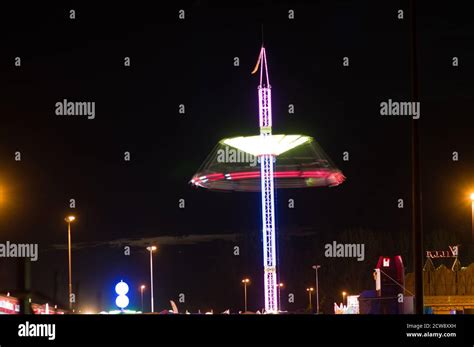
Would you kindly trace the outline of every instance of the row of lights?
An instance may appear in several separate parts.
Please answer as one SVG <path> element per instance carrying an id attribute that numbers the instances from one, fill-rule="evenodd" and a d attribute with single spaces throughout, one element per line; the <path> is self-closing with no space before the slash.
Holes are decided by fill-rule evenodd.
<path id="1" fill-rule="evenodd" d="M 241 281 L 244 285 L 244 295 L 245 307 L 245 311 L 247 311 L 247 286 L 250 282 L 250 279 L 246 278 Z M 308 293 L 309 301 L 309 306 L 311 310 L 312 308 L 312 292 L 315 290 L 314 287 L 310 287 L 305 289 Z M 284 287 L 284 283 L 279 283 L 277 284 L 278 290 L 278 296 L 280 296 L 280 289 Z M 343 303 L 345 302 L 345 298 L 348 294 L 344 291 L 340 294 L 342 294 Z M 280 308 L 279 309 L 281 312 L 281 302 L 279 297 Z M 318 314 L 319 312 L 319 302 L 318 304 Z M 317 266 L 318 270 L 320 267 L 318 264 Z"/>
<path id="2" fill-rule="evenodd" d="M 72 287 L 71 254 L 71 223 L 76 220 L 75 216 L 70 215 L 64 219 L 68 224 L 68 246 L 69 280 L 69 307 L 72 312 Z M 156 246 L 153 245 L 146 248 L 150 253 L 150 290 L 151 312 L 154 312 L 153 283 L 153 261 L 152 256 L 153 252 L 157 250 Z M 247 287 L 250 283 L 250 278 L 245 278 L 241 281 L 244 285 L 244 292 L 245 312 L 248 308 L 247 303 Z M 144 310 L 144 304 L 143 299 L 144 291 L 146 287 L 144 284 L 140 286 L 141 301 L 142 313 Z M 306 288 L 309 293 L 309 304 L 312 308 L 311 299 L 311 292 L 314 291 L 314 288 Z M 284 287 L 284 283 L 277 283 L 278 291 L 278 296 L 280 297 L 280 290 Z M 316 270 L 320 268 L 319 264 L 312 267 L 316 269 Z M 319 302 L 318 304 L 318 312 L 319 310 Z M 282 303 L 279 297 L 279 302 Z M 281 305 L 279 309 L 281 310 Z"/>
<path id="3" fill-rule="evenodd" d="M 65 219 L 68 225 L 68 285 L 68 289 L 69 299 L 68 297 L 70 311 L 74 312 L 72 305 L 73 300 L 72 299 L 72 273 L 71 240 L 71 223 L 75 221 L 76 217 L 72 215 L 68 215 Z M 154 312 L 153 287 L 153 261 L 152 256 L 153 252 L 157 250 L 156 246 L 153 245 L 146 248 L 150 253 L 150 287 L 151 291 L 150 294 L 151 308 L 151 312 Z M 143 293 L 145 289 L 145 285 L 141 285 L 140 289 L 141 293 L 141 299 L 142 313 L 143 311 Z"/>
<path id="4" fill-rule="evenodd" d="M 65 219 L 68 224 L 68 243 L 69 265 L 69 307 L 72 311 L 72 303 L 71 299 L 72 291 L 72 284 L 71 261 L 71 248 L 70 225 L 76 218 L 72 215 L 65 218 Z M 150 282 L 151 290 L 150 294 L 151 302 L 151 312 L 154 312 L 153 284 L 153 266 L 152 253 L 157 250 L 157 247 L 153 245 L 146 248 L 150 253 Z M 248 309 L 247 302 L 247 287 L 250 283 L 250 278 L 245 278 L 241 281 L 244 285 L 244 301 L 245 313 Z M 312 293 L 314 290 L 313 286 L 309 288 L 306 288 L 309 296 L 309 306 L 312 310 Z M 278 300 L 280 304 L 279 310 L 281 310 L 280 290 L 285 286 L 281 282 L 277 284 L 278 290 Z M 145 285 L 140 285 L 142 313 L 144 308 L 143 299 L 143 293 L 145 289 Z M 312 268 L 316 270 L 316 285 L 318 290 L 318 276 L 317 271 L 320 267 L 320 265 L 314 265 Z M 317 289 L 317 313 L 319 313 L 319 294 Z M 342 292 L 343 300 L 344 303 L 346 292 Z M 474 202 L 474 192 L 471 197 Z"/>
<path id="5" fill-rule="evenodd" d="M 72 310 L 72 272 L 71 249 L 71 223 L 75 221 L 75 216 L 70 215 L 65 218 L 65 220 L 68 224 L 68 251 L 69 279 L 68 284 L 69 300 L 69 309 Z M 151 312 L 154 312 L 153 289 L 153 268 L 152 253 L 157 250 L 157 246 L 150 246 L 146 248 L 150 253 L 150 276 L 151 294 L 150 292 L 151 300 Z M 312 267 L 316 272 L 316 283 L 317 305 L 317 313 L 319 313 L 319 305 L 318 270 L 321 265 L 313 265 Z M 247 277 L 241 281 L 244 285 L 245 311 L 247 311 L 247 285 L 251 282 Z M 474 193 L 470 193 L 470 198 L 472 202 L 472 236 L 474 242 Z M 311 296 L 315 288 L 312 287 L 306 288 L 309 295 L 309 305 L 312 309 Z M 143 310 L 143 292 L 146 287 L 142 284 L 140 288 L 141 294 L 141 300 L 142 312 Z M 282 282 L 277 285 L 279 292 L 280 297 L 280 289 L 284 286 Z M 342 293 L 343 303 L 347 294 L 344 290 Z"/>
<path id="6" fill-rule="evenodd" d="M 312 267 L 316 272 L 316 285 L 317 307 L 317 313 L 319 313 L 319 299 L 318 276 L 318 270 L 320 267 L 320 265 L 313 265 Z M 470 199 L 472 203 L 472 239 L 474 243 L 474 192 L 470 194 Z M 313 286 L 305 289 L 308 292 L 309 304 L 310 309 L 312 309 L 312 292 L 315 290 Z M 247 284 L 251 281 L 247 278 L 242 280 L 242 283 L 244 283 L 245 297 L 245 309 L 247 312 L 247 292 L 246 288 Z M 344 290 L 341 294 L 342 294 L 342 300 L 344 305 L 347 294 Z M 280 296 L 280 290 L 283 286 L 283 283 L 278 283 L 277 286 L 279 291 L 278 296 Z M 280 302 L 280 297 L 278 301 Z M 281 311 L 281 306 L 280 309 Z"/>

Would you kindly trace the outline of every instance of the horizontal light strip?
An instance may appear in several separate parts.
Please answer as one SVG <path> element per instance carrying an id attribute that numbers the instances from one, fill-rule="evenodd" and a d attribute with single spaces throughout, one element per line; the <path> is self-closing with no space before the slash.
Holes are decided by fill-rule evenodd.
<path id="1" fill-rule="evenodd" d="M 221 140 L 220 142 L 255 156 L 259 156 L 267 154 L 277 156 L 290 150 L 300 145 L 311 141 L 312 137 L 301 135 L 289 135 L 279 134 L 281 135 L 254 136 L 230 138 Z"/>
<path id="2" fill-rule="evenodd" d="M 340 172 L 336 172 L 328 170 L 313 170 L 311 171 L 277 171 L 273 173 L 273 178 L 327 178 L 332 175 L 334 180 L 342 182 L 344 180 L 344 176 Z M 201 186 L 201 183 L 226 179 L 239 180 L 251 179 L 260 178 L 260 171 L 246 171 L 242 172 L 226 173 L 227 174 L 220 173 L 208 174 L 200 177 L 196 176 L 191 180 L 191 183 Z"/>

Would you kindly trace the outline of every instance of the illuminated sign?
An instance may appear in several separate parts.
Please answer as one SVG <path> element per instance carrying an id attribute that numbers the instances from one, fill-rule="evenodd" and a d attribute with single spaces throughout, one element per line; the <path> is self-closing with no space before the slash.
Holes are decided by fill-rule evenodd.
<path id="1" fill-rule="evenodd" d="M 58 310 L 55 306 L 51 307 L 48 303 L 41 305 L 32 303 L 31 306 L 32 310 L 34 314 L 43 315 L 65 314 L 66 313 L 62 310 Z"/>
<path id="2" fill-rule="evenodd" d="M 115 286 L 115 291 L 118 295 L 118 296 L 115 301 L 116 305 L 122 310 L 129 305 L 129 298 L 125 295 L 127 294 L 129 290 L 129 286 L 125 282 L 121 281 Z"/>
<path id="3" fill-rule="evenodd" d="M 426 257 L 431 259 L 436 258 L 454 258 L 458 257 L 459 251 L 459 246 L 457 245 L 455 246 L 449 246 L 449 250 L 441 251 L 426 251 Z"/>
<path id="4" fill-rule="evenodd" d="M 20 310 L 19 300 L 15 298 L 7 296 L 8 297 L 2 296 L 0 296 L 0 314 L 18 314 Z"/>
<path id="5" fill-rule="evenodd" d="M 0 296 L 0 314 L 20 314 L 20 300 L 17 298 L 9 296 Z M 48 303 L 40 305 L 40 304 L 31 303 L 31 307 L 32 313 L 40 315 L 45 314 L 49 315 L 50 314 L 65 314 L 65 310 L 57 309 L 57 306 L 53 306 L 51 307 Z"/>

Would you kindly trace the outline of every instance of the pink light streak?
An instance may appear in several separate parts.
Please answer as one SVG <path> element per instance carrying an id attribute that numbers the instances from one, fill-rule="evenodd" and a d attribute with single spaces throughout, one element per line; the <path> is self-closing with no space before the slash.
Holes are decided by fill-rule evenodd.
<path id="1" fill-rule="evenodd" d="M 332 178 L 337 182 L 342 183 L 345 178 L 343 174 L 339 172 L 335 172 L 326 170 L 322 170 L 300 171 L 295 170 L 293 171 L 276 171 L 272 174 L 274 178 Z M 216 173 L 204 175 L 205 179 L 201 179 L 199 175 L 193 176 L 194 184 L 205 181 L 209 181 L 209 182 L 227 179 L 235 180 L 239 180 L 252 179 L 260 178 L 262 172 L 258 171 L 244 171 L 242 172 L 237 172 L 227 173 L 225 176 L 224 173 Z"/>

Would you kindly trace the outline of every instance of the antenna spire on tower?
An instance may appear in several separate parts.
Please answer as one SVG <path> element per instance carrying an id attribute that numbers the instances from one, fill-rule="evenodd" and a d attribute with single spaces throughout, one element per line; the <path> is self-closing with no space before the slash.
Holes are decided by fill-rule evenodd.
<path id="1" fill-rule="evenodd" d="M 262 43 L 262 45 L 258 59 L 254 69 L 253 68 L 252 74 L 255 74 L 258 70 L 260 67 L 260 63 L 262 66 L 260 70 L 260 83 L 259 87 L 263 87 L 264 85 L 268 87 L 270 87 L 268 71 L 268 68 L 266 56 L 266 52 L 264 47 Z M 265 82 L 264 84 L 262 83 Z"/>

